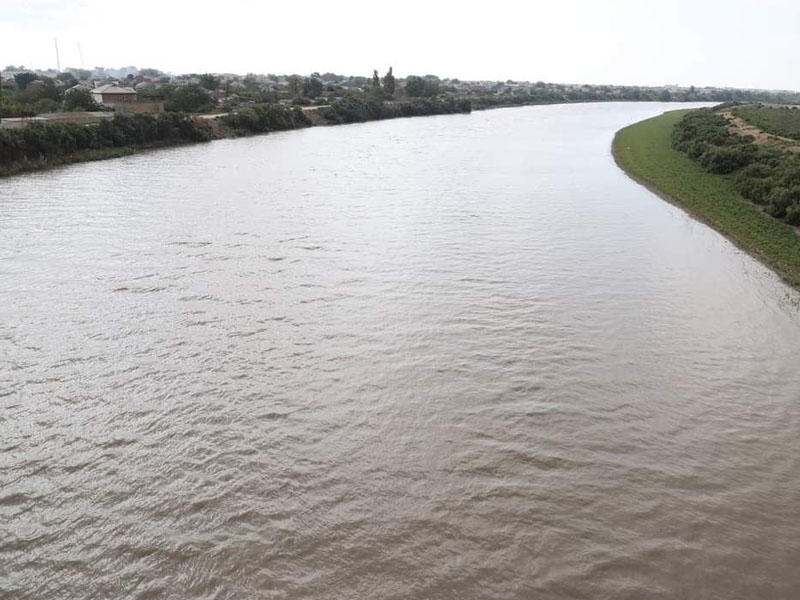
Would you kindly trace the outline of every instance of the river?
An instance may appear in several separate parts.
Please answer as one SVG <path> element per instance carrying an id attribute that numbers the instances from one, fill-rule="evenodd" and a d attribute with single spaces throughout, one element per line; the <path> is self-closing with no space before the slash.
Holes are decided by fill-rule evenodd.
<path id="1" fill-rule="evenodd" d="M 0 595 L 5 598 L 544 599 L 628 598 L 791 599 L 800 588 L 800 295 L 725 239 L 627 178 L 613 163 L 609 147 L 615 130 L 676 105 L 619 103 L 529 107 L 313 129 L 158 151 L 0 180 Z"/>

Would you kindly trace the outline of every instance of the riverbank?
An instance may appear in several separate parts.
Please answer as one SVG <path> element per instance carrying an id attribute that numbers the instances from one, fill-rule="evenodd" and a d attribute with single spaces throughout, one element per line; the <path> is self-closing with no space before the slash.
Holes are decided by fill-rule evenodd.
<path id="1" fill-rule="evenodd" d="M 158 116 L 142 115 L 119 115 L 94 123 L 38 120 L 24 126 L 0 130 L 0 177 L 47 169 L 73 163 L 114 158 L 142 151 L 219 139 L 246 136 L 311 127 L 354 123 L 417 116 L 427 116 L 471 112 L 471 103 L 466 100 L 425 98 L 402 101 L 385 101 L 369 96 L 351 96 L 325 106 L 304 108 L 273 103 L 257 104 L 235 112 L 212 115 L 186 115 L 174 112 Z"/>
<path id="2" fill-rule="evenodd" d="M 671 138 L 674 125 L 689 111 L 677 110 L 631 125 L 617 132 L 612 145 L 612 153 L 617 164 L 631 177 L 666 200 L 680 207 L 697 219 L 708 225 L 729 239 L 741 249 L 764 263 L 795 288 L 800 289 L 800 237 L 793 228 L 765 214 L 736 191 L 730 177 L 708 173 L 686 155 L 672 148 Z"/>
<path id="3" fill-rule="evenodd" d="M 190 141 L 177 142 L 154 143 L 138 146 L 126 146 L 84 150 L 64 155 L 47 158 L 41 158 L 24 161 L 15 162 L 5 165 L 0 165 L 0 178 L 32 172 L 42 171 L 75 164 L 119 158 L 139 153 L 198 143 Z"/>

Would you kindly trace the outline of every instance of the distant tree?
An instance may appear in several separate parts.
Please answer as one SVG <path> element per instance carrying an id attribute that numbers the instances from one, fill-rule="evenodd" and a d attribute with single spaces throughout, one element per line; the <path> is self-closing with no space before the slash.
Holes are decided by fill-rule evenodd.
<path id="1" fill-rule="evenodd" d="M 203 112 L 211 109 L 213 102 L 211 97 L 207 90 L 196 84 L 189 84 L 189 85 L 177 87 L 174 89 L 165 103 L 165 110 L 173 112 Z"/>
<path id="2" fill-rule="evenodd" d="M 424 81 L 420 76 L 411 75 L 406 78 L 405 82 L 404 91 L 407 96 L 414 97 L 419 97 L 424 95 Z"/>
<path id="3" fill-rule="evenodd" d="M 204 74 L 200 75 L 200 85 L 204 88 L 208 90 L 215 90 L 218 86 L 218 79 L 214 75 L 209 73 Z"/>
<path id="4" fill-rule="evenodd" d="M 91 73 L 89 70 L 81 69 L 73 69 L 72 72 L 75 77 L 80 81 L 87 80 L 91 77 Z"/>
<path id="5" fill-rule="evenodd" d="M 20 91 L 24 91 L 27 87 L 29 83 L 37 79 L 36 73 L 28 72 L 22 72 L 14 75 L 14 77 L 17 87 Z"/>
<path id="6" fill-rule="evenodd" d="M 35 102 L 34 109 L 37 114 L 44 113 L 51 113 L 59 111 L 60 104 L 56 101 L 50 98 L 41 98 Z"/>
<path id="7" fill-rule="evenodd" d="M 96 111 L 100 108 L 93 98 L 90 90 L 85 88 L 78 88 L 65 91 L 64 95 L 63 110 L 68 111 L 82 110 L 85 111 Z"/>
<path id="8" fill-rule="evenodd" d="M 393 75 L 393 70 L 391 66 L 383 79 L 383 87 L 385 92 L 388 97 L 392 97 L 394 95 L 396 87 L 396 81 Z"/>
<path id="9" fill-rule="evenodd" d="M 301 77 L 297 75 L 290 75 L 287 80 L 289 93 L 293 96 L 297 96 L 302 92 L 303 82 Z"/>
<path id="10" fill-rule="evenodd" d="M 311 77 L 304 80 L 302 90 L 304 96 L 312 99 L 318 97 L 322 93 L 324 88 L 323 84 L 320 79 L 315 77 Z"/>
<path id="11" fill-rule="evenodd" d="M 381 86 L 381 83 L 379 75 L 377 70 L 375 70 L 374 69 L 372 78 L 371 85 L 374 90 L 380 90 Z"/>
<path id="12" fill-rule="evenodd" d="M 138 74 L 144 77 L 156 78 L 162 75 L 162 73 L 160 70 L 152 68 L 144 68 L 139 70 Z"/>
<path id="13" fill-rule="evenodd" d="M 406 78 L 404 91 L 407 96 L 414 97 L 431 97 L 439 94 L 440 88 L 438 81 L 437 81 L 412 75 Z"/>
<path id="14" fill-rule="evenodd" d="M 69 88 L 77 84 L 78 82 L 74 75 L 70 72 L 62 72 L 57 75 L 57 79 L 61 81 L 65 87 Z"/>
<path id="15" fill-rule="evenodd" d="M 24 91 L 19 92 L 20 100 L 26 103 L 34 103 L 42 99 L 49 99 L 60 103 L 62 99 L 62 92 L 56 85 L 54 79 L 43 76 L 30 82 L 28 82 Z"/>

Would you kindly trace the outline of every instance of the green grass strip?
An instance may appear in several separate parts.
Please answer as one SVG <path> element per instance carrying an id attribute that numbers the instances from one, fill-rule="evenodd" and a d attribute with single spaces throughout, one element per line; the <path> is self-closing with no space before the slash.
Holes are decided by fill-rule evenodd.
<path id="1" fill-rule="evenodd" d="M 677 110 L 631 125 L 617 132 L 612 147 L 614 157 L 618 165 L 630 176 L 668 201 L 677 205 L 699 220 L 707 224 L 728 238 L 740 248 L 768 266 L 795 288 L 800 289 L 800 235 L 790 226 L 766 215 L 736 192 L 729 177 L 711 174 L 704 171 L 701 166 L 671 147 L 671 135 L 674 126 L 688 110 Z"/>

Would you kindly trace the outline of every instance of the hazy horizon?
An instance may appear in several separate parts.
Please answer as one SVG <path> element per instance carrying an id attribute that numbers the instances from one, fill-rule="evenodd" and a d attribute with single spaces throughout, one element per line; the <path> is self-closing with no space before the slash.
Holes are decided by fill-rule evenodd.
<path id="1" fill-rule="evenodd" d="M 54 38 L 58 38 L 61 67 L 81 68 L 134 66 L 156 68 L 176 74 L 197 72 L 305 74 L 313 72 L 368 76 L 376 67 L 381 73 L 392 65 L 397 76 L 430 74 L 467 80 L 516 80 L 619 85 L 727 87 L 796 90 L 800 59 L 793 50 L 800 40 L 795 25 L 800 18 L 800 7 L 784 0 L 756 3 L 745 0 L 700 4 L 683 0 L 658 6 L 627 0 L 602 3 L 568 0 L 555 6 L 528 6 L 504 0 L 494 3 L 491 11 L 474 3 L 428 3 L 412 0 L 391 11 L 377 10 L 366 2 L 352 0 L 333 5 L 311 0 L 298 7 L 287 4 L 266 5 L 250 0 L 230 0 L 223 9 L 202 10 L 186 2 L 167 3 L 141 0 L 134 9 L 120 9 L 98 0 L 15 0 L 0 8 L 0 66 L 21 64 L 32 69 L 56 68 Z"/>

